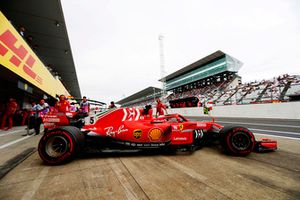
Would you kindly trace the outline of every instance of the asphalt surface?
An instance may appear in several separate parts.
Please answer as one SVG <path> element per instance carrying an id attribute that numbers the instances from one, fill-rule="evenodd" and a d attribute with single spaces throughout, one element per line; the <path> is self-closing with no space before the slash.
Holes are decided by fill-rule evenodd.
<path id="1" fill-rule="evenodd" d="M 84 154 L 67 164 L 60 166 L 50 166 L 44 165 L 35 149 L 41 136 L 22 136 L 25 132 L 24 127 L 7 132 L 0 132 L 0 166 L 2 170 L 10 171 L 0 179 L 0 199 L 44 199 L 148 199 L 260 199 L 300 199 L 300 142 L 297 135 L 286 132 L 299 133 L 299 121 L 243 119 L 223 118 L 215 120 L 226 126 L 231 123 L 238 124 L 254 129 L 264 130 L 268 137 L 278 140 L 279 144 L 279 151 L 267 153 L 253 153 L 246 157 L 234 157 L 226 155 L 218 145 L 205 147 L 193 153 L 178 153 L 174 155 L 163 154 L 159 152 L 106 152 L 95 154 Z M 254 131 L 257 138 L 267 137 L 261 134 L 262 131 Z M 15 163 L 19 164 L 14 168 L 8 169 L 9 164 L 13 167 Z M 276 135 L 278 130 L 282 131 L 281 135 Z"/>
<path id="2" fill-rule="evenodd" d="M 32 129 L 27 136 L 27 131 L 25 130 L 26 126 L 22 126 L 20 127 L 15 127 L 12 129 L 8 131 L 0 131 L 0 179 L 6 175 L 12 169 L 23 161 L 29 156 L 36 151 L 36 149 L 39 139 L 42 135 L 37 135 L 36 137 Z"/>

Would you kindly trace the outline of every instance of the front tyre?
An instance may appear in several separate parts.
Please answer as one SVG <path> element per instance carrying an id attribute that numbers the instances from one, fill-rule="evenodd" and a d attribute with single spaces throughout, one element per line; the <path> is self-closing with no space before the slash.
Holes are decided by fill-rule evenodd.
<path id="1" fill-rule="evenodd" d="M 225 127 L 220 131 L 221 139 L 221 144 L 227 153 L 237 156 L 246 156 L 250 154 L 254 149 L 255 145 L 255 138 L 252 132 L 246 128 L 245 127 L 237 126 L 227 126 L 229 127 Z"/>
<path id="2" fill-rule="evenodd" d="M 69 161 L 73 159 L 76 154 L 80 152 L 80 150 L 83 145 L 84 141 L 84 137 L 80 130 L 74 127 L 62 127 L 60 128 L 54 129 L 50 131 L 46 134 L 44 134 L 39 143 L 38 150 L 39 154 L 41 158 L 46 164 L 53 165 L 57 165 L 62 164 Z"/>

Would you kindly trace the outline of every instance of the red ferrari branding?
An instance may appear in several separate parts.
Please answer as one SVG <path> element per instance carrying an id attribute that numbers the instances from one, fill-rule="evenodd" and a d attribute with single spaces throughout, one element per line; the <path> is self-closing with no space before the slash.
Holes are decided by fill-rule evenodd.
<path id="1" fill-rule="evenodd" d="M 149 136 L 150 140 L 155 141 L 160 139 L 163 133 L 164 132 L 160 129 L 158 128 L 154 128 L 149 131 Z"/>
<path id="2" fill-rule="evenodd" d="M 25 47 L 22 44 L 18 47 L 16 47 L 17 39 L 10 30 L 7 30 L 1 34 L 0 37 L 0 42 L 1 40 L 0 47 L 0 54 L 1 56 L 5 56 L 9 51 L 7 50 L 10 50 L 13 54 L 10 59 L 9 62 L 15 66 L 17 68 L 22 67 L 23 71 L 29 76 L 40 84 L 43 84 L 43 79 L 34 72 L 32 68 L 36 60 L 35 60 L 33 56 L 29 54 Z M 22 65 L 21 65 L 24 61 L 26 63 Z"/>
<path id="3" fill-rule="evenodd" d="M 181 132 L 184 128 L 184 125 L 182 124 L 179 125 L 180 130 Z"/>

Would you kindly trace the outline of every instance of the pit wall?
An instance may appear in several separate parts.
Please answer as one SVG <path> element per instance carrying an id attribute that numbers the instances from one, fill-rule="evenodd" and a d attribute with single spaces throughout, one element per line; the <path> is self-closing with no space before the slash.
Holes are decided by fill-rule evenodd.
<path id="1" fill-rule="evenodd" d="M 226 117 L 249 118 L 266 118 L 289 119 L 300 119 L 300 102 L 289 102 L 285 103 L 279 103 L 259 104 L 237 105 L 217 106 L 213 107 L 213 109 L 210 114 L 211 116 L 218 117 Z M 168 114 L 177 113 L 181 114 L 185 116 L 210 116 L 203 114 L 203 107 L 196 107 L 192 108 L 180 108 L 168 109 Z"/>

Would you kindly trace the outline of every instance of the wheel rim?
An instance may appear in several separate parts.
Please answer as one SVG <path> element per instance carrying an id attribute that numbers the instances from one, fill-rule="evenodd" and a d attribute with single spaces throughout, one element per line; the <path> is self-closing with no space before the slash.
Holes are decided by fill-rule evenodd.
<path id="1" fill-rule="evenodd" d="M 54 136 L 48 140 L 45 147 L 46 149 L 46 153 L 51 157 L 52 157 L 56 158 L 61 156 L 67 152 L 68 146 L 68 142 L 64 137 L 60 136 Z"/>
<path id="2" fill-rule="evenodd" d="M 251 141 L 247 133 L 243 132 L 237 132 L 237 133 L 233 135 L 231 140 L 232 142 L 233 147 L 237 149 L 238 150 L 242 151 L 248 149 L 251 143 Z"/>

